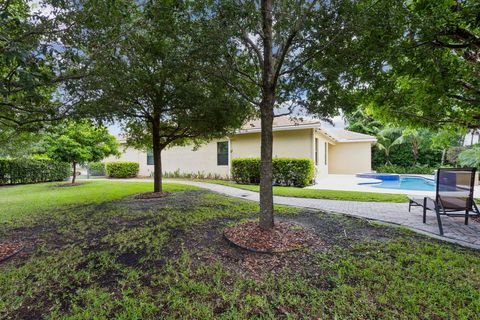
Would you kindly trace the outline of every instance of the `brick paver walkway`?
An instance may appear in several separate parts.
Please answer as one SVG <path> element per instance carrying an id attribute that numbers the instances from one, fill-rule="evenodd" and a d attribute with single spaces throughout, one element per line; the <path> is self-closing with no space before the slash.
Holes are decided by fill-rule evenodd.
<path id="1" fill-rule="evenodd" d="M 464 225 L 464 219 L 442 216 L 442 220 L 444 229 L 444 236 L 440 236 L 435 214 L 428 211 L 426 224 L 422 224 L 422 210 L 418 207 L 412 207 L 412 212 L 408 213 L 408 203 L 368 202 L 346 201 L 274 196 L 274 203 L 298 207 L 308 208 L 337 213 L 379 221 L 394 224 L 402 225 L 416 231 L 436 238 L 474 248 L 480 250 L 480 223 L 470 221 L 469 225 Z M 256 192 L 215 184 L 201 182 L 189 181 L 171 180 L 170 182 L 193 185 L 226 195 L 245 199 L 259 202 L 259 194 Z"/>

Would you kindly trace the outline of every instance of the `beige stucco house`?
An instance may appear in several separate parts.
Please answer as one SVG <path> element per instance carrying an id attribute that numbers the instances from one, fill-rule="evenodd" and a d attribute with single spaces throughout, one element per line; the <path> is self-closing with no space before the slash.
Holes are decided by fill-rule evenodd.
<path id="1" fill-rule="evenodd" d="M 294 119 L 287 117 L 279 117 L 274 120 L 273 137 L 273 157 L 311 158 L 314 163 L 318 177 L 328 174 L 351 174 L 371 171 L 371 145 L 376 141 L 374 137 L 367 135 L 340 129 L 324 128 L 319 120 Z M 253 157 L 260 157 L 260 121 L 251 121 L 231 136 L 209 142 L 195 149 L 193 145 L 172 147 L 162 152 L 162 166 L 164 172 L 196 173 L 213 174 L 224 177 L 229 177 L 231 160 L 236 158 Z M 153 157 L 146 152 L 127 147 L 119 158 L 110 157 L 104 161 L 132 161 L 140 163 L 140 176 L 150 176 L 153 172 Z"/>

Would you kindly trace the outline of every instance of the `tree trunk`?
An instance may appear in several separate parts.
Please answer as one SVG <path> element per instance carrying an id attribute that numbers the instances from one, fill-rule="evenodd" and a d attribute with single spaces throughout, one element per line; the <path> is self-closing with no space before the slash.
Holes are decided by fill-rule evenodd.
<path id="1" fill-rule="evenodd" d="M 162 173 L 161 154 L 162 148 L 160 144 L 159 122 L 160 122 L 159 116 L 154 116 L 154 119 L 152 123 L 152 144 L 154 163 L 154 192 L 163 192 L 162 179 Z"/>
<path id="2" fill-rule="evenodd" d="M 261 113 L 261 157 L 260 180 L 260 227 L 264 230 L 272 229 L 274 225 L 273 198 L 273 191 L 272 182 L 273 178 L 272 165 L 272 156 L 273 136 L 272 131 L 274 112 L 275 93 L 274 72 L 272 46 L 273 42 L 272 33 L 273 17 L 272 19 L 273 0 L 262 0 L 261 6 L 262 16 L 263 44 L 262 100 L 260 105 Z"/>
<path id="3" fill-rule="evenodd" d="M 76 183 L 75 182 L 77 173 L 76 172 L 76 163 L 75 160 L 72 164 L 73 171 L 72 184 Z"/>
<path id="4" fill-rule="evenodd" d="M 441 166 L 444 166 L 445 162 L 446 154 L 446 148 L 443 148 L 442 153 L 441 162 Z"/>
<path id="5" fill-rule="evenodd" d="M 272 184 L 273 180 L 273 169 L 272 160 L 273 138 L 272 130 L 273 120 L 273 107 L 271 107 L 269 111 L 268 108 L 262 108 L 261 117 L 261 150 L 260 195 L 260 226 L 263 230 L 267 230 L 273 228 L 274 224 L 273 199 L 273 188 Z M 268 98 L 264 100 L 268 100 L 264 102 L 269 104 L 268 99 Z"/>

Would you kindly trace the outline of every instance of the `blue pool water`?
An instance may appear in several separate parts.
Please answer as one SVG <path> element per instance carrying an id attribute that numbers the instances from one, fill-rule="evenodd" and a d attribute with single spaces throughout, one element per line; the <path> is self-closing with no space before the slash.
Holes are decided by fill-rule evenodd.
<path id="1" fill-rule="evenodd" d="M 391 179 L 383 180 L 382 177 L 370 177 L 380 179 L 383 181 L 376 183 L 358 183 L 361 185 L 368 185 L 372 187 L 378 188 L 395 189 L 409 190 L 426 191 L 435 191 L 435 181 L 433 180 L 420 177 L 404 176 L 406 177 L 398 176 L 398 174 L 396 179 Z"/>

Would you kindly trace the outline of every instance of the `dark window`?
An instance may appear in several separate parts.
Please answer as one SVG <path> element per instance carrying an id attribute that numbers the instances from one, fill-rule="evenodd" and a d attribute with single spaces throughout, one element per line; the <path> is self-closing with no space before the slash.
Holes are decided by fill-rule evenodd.
<path id="1" fill-rule="evenodd" d="M 221 142 L 217 142 L 217 165 L 228 165 L 228 141 L 223 141 Z"/>
<path id="2" fill-rule="evenodd" d="M 315 151 L 315 165 L 318 166 L 318 149 L 319 145 L 318 142 L 318 138 L 315 138 L 315 147 L 314 145 Z"/>
<path id="3" fill-rule="evenodd" d="M 147 165 L 154 165 L 154 159 L 153 152 L 154 151 L 150 150 L 148 151 L 147 152 Z"/>
<path id="4" fill-rule="evenodd" d="M 325 155 L 324 163 L 325 161 L 325 165 L 327 165 L 327 161 L 328 153 L 327 155 L 328 149 L 328 144 L 329 143 L 325 142 L 325 152 L 323 153 L 325 153 L 324 157 Z"/>

